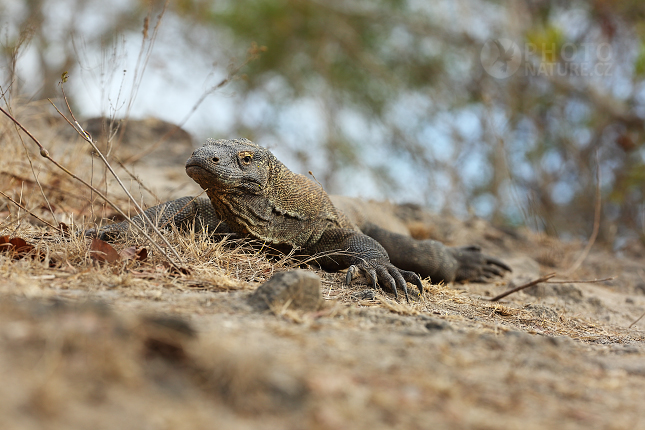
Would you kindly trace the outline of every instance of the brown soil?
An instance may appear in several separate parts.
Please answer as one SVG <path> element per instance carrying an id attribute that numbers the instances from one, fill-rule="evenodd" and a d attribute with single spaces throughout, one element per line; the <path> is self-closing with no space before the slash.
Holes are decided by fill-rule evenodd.
<path id="1" fill-rule="evenodd" d="M 564 243 L 526 231 L 501 231 L 478 219 L 464 222 L 429 214 L 413 207 L 387 207 L 419 237 L 435 237 L 453 245 L 477 244 L 510 264 L 515 272 L 494 283 L 434 285 L 425 280 L 426 293 L 410 304 L 379 293 L 371 300 L 367 285 L 343 286 L 344 273 L 321 273 L 325 306 L 314 313 L 277 308 L 260 314 L 246 303 L 249 295 L 275 272 L 297 266 L 291 259 L 272 260 L 243 243 L 227 239 L 209 241 L 199 235 L 166 234 L 191 270 L 190 275 L 173 275 L 160 255 L 140 237 L 129 240 L 150 250 L 149 260 L 99 264 L 91 258 L 86 240 L 62 237 L 0 196 L 0 236 L 22 237 L 37 248 L 44 261 L 0 252 L 0 429 L 224 429 L 228 428 L 343 429 L 409 428 L 535 429 L 542 428 L 644 428 L 645 319 L 629 327 L 645 310 L 645 250 L 635 243 L 617 255 L 596 244 L 579 270 L 564 280 L 616 278 L 608 282 L 541 284 L 492 303 L 489 297 L 550 272 L 564 273 L 581 253 L 584 244 Z M 34 181 L 27 157 L 13 127 L 3 119 L 0 124 L 4 155 L 0 173 L 0 188 L 44 219 L 53 220 Z M 41 159 L 26 138 L 38 177 L 59 221 L 77 221 L 112 212 L 88 203 L 91 194 Z M 93 173 L 89 157 L 78 157 L 82 142 L 58 139 L 55 126 L 28 112 L 18 113 L 47 148 L 74 172 L 87 178 Z M 197 189 L 180 172 L 182 168 L 140 164 L 133 167 L 160 199 L 193 193 Z M 133 190 L 151 204 L 155 201 L 135 180 L 127 179 Z M 94 159 L 94 183 L 99 183 L 103 174 Z M 124 207 L 129 206 L 116 192 L 114 198 Z M 116 244 L 118 251 L 131 243 Z"/>

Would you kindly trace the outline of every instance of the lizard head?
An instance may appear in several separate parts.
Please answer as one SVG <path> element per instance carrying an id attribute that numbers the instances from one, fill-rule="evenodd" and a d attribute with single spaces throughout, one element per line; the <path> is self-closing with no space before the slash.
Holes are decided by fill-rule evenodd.
<path id="1" fill-rule="evenodd" d="M 194 151 L 186 163 L 186 173 L 203 188 L 215 192 L 240 192 L 254 194 L 261 193 L 266 186 L 269 176 L 272 154 L 267 150 L 246 139 L 208 139 L 202 147 Z"/>

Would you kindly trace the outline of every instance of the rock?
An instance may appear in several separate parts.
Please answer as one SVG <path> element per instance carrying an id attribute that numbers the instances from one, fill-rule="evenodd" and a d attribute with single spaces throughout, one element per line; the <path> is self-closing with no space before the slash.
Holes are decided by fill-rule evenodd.
<path id="1" fill-rule="evenodd" d="M 316 310 L 322 302 L 321 285 L 320 278 L 312 272 L 298 269 L 291 271 L 277 273 L 270 279 L 258 287 L 254 293 L 249 297 L 249 302 L 256 310 L 263 310 L 287 307 L 293 309 L 298 309 L 308 311 Z"/>

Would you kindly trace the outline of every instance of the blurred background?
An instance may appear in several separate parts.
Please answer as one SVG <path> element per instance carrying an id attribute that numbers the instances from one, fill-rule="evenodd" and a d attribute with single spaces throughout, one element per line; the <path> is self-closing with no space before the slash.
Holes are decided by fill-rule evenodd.
<path id="1" fill-rule="evenodd" d="M 602 205 L 599 240 L 618 249 L 645 240 L 645 127 L 645 3 L 639 0 L 551 1 L 423 0 L 236 0 L 224 1 L 180 0 L 172 2 L 120 0 L 0 0 L 0 81 L 3 104 L 61 97 L 60 76 L 68 71 L 65 88 L 78 117 L 139 118 L 155 116 L 182 126 L 200 141 L 208 137 L 247 137 L 270 149 L 292 170 L 306 174 L 310 169 L 330 193 L 416 203 L 463 218 L 477 215 L 501 226 L 524 226 L 566 239 L 587 239 L 593 230 L 596 193 L 599 177 Z"/>

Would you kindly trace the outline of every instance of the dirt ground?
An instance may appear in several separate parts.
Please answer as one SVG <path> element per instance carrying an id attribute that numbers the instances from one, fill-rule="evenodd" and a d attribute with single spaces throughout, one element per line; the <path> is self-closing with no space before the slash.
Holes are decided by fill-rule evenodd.
<path id="1" fill-rule="evenodd" d="M 585 243 L 565 243 L 524 230 L 504 231 L 478 219 L 461 221 L 408 206 L 388 206 L 417 236 L 437 238 L 451 245 L 478 244 L 513 267 L 513 273 L 493 283 L 434 285 L 425 280 L 426 293 L 409 304 L 360 284 L 343 286 L 344 273 L 321 273 L 324 307 L 313 313 L 286 308 L 257 313 L 246 302 L 253 291 L 276 272 L 297 266 L 291 259 L 270 259 L 245 243 L 226 238 L 209 240 L 198 234 L 167 233 L 167 237 L 191 271 L 188 275 L 173 274 L 162 258 L 144 239 L 136 237 L 130 241 L 149 250 L 147 261 L 126 260 L 102 265 L 90 257 L 89 242 L 76 236 L 64 237 L 0 196 L 0 236 L 19 237 L 36 246 L 35 259 L 4 252 L 0 256 L 0 429 L 395 429 L 457 428 L 478 429 L 630 429 L 645 428 L 645 318 L 632 325 L 645 311 L 645 248 L 636 242 L 614 252 L 596 243 L 580 268 L 567 277 L 562 275 L 582 253 Z M 53 219 L 42 194 L 46 196 L 58 221 L 78 225 L 107 213 L 98 201 L 90 206 L 91 193 L 39 157 L 35 145 L 24 137 L 24 147 L 10 122 L 0 119 L 0 138 L 4 152 L 0 169 L 0 189 L 46 221 Z M 23 107 L 15 112 L 62 164 L 104 188 L 101 166 L 58 120 Z M 143 187 L 150 188 L 160 200 L 201 191 L 183 174 L 182 164 L 142 162 L 127 168 L 142 178 L 142 186 L 120 169 L 137 198 L 154 205 L 155 199 Z M 562 283 L 542 283 L 493 303 L 492 296 L 552 271 Z M 117 191 L 114 200 L 129 207 Z M 611 281 L 574 283 L 611 277 Z M 25 148 L 29 149 L 34 169 L 30 167 Z M 133 243 L 115 244 L 118 251 Z"/>

